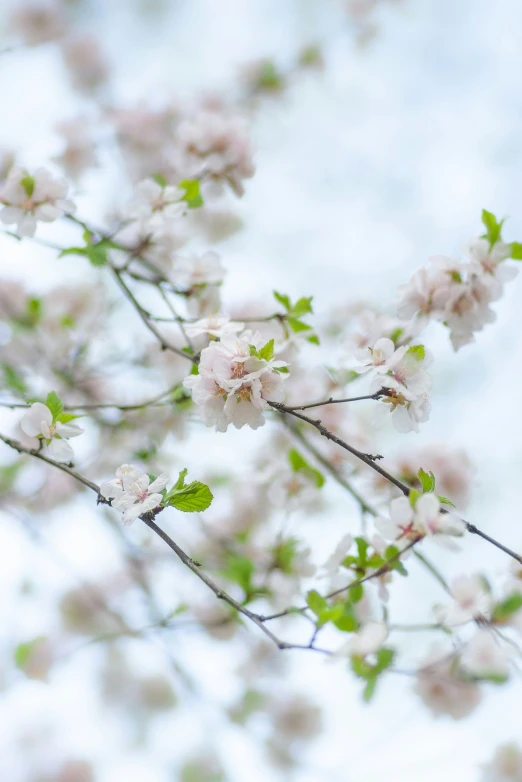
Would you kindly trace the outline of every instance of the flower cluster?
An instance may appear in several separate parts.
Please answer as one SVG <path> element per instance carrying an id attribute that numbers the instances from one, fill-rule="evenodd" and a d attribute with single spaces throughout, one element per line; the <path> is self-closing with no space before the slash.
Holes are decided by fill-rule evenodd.
<path id="1" fill-rule="evenodd" d="M 116 471 L 116 478 L 102 483 L 100 487 L 100 495 L 106 499 L 111 500 L 111 506 L 123 512 L 123 525 L 129 525 L 141 515 L 156 508 L 163 500 L 161 492 L 167 485 L 170 476 L 163 474 L 151 482 L 149 475 L 130 464 L 123 464 Z"/>
<path id="2" fill-rule="evenodd" d="M 357 350 L 355 356 L 363 366 L 356 371 L 363 373 L 373 370 L 374 374 L 370 387 L 370 394 L 381 394 L 381 401 L 388 405 L 391 412 L 394 426 L 400 432 L 419 431 L 418 424 L 428 420 L 430 409 L 428 392 L 431 387 L 431 378 L 424 368 L 430 363 L 423 345 L 418 345 L 395 347 L 394 341 L 387 338 L 380 338 L 373 347 Z"/>
<path id="3" fill-rule="evenodd" d="M 217 431 L 225 432 L 232 423 L 238 429 L 245 425 L 255 429 L 264 424 L 263 411 L 268 401 L 282 402 L 284 398 L 284 378 L 280 371 L 286 369 L 286 362 L 273 359 L 274 345 L 273 339 L 264 346 L 261 334 L 248 331 L 239 336 L 224 334 L 221 341 L 214 341 L 202 351 L 198 374 L 189 376 L 184 382 L 184 386 L 192 391 L 193 400 L 202 410 L 203 419 L 207 426 L 215 426 Z"/>
<path id="4" fill-rule="evenodd" d="M 402 287 L 398 315 L 406 320 L 413 318 L 417 333 L 431 320 L 442 322 L 449 328 L 451 341 L 455 350 L 473 341 L 475 333 L 483 329 L 485 325 L 494 321 L 496 316 L 490 305 L 502 295 L 504 283 L 514 278 L 518 271 L 503 262 L 514 254 L 513 245 L 503 243 L 500 239 L 492 243 L 487 238 L 481 237 L 469 244 L 467 260 L 460 262 L 444 256 L 435 256 L 430 259 L 428 266 L 417 271 L 408 284 Z"/>
<path id="5" fill-rule="evenodd" d="M 412 498 L 402 497 L 392 500 L 390 504 L 390 518 L 376 517 L 375 525 L 380 534 L 386 539 L 395 541 L 396 544 L 405 544 L 428 536 L 433 537 L 447 547 L 451 547 L 449 538 L 462 535 L 465 530 L 465 523 L 455 515 L 443 511 L 440 501 L 434 493 L 425 493 L 412 502 Z"/>
<path id="6" fill-rule="evenodd" d="M 6 179 L 0 187 L 0 202 L 4 207 L 0 212 L 0 221 L 5 224 L 16 224 L 18 233 L 22 236 L 33 236 L 39 220 L 45 222 L 52 222 L 60 217 L 65 213 L 72 213 L 75 209 L 74 203 L 66 198 L 68 187 L 67 182 L 62 179 L 55 179 L 50 172 L 43 168 L 37 169 L 33 175 L 18 167 L 14 167 L 10 171 Z"/>

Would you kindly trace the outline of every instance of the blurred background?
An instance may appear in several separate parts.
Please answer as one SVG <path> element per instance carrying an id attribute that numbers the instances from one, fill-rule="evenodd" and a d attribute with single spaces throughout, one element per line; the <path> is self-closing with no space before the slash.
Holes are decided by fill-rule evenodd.
<path id="1" fill-rule="evenodd" d="M 252 63 L 265 59 L 264 86 L 242 103 L 252 127 L 257 172 L 234 207 L 242 228 L 218 243 L 227 273 L 222 299 L 230 307 L 268 297 L 274 288 L 294 296 L 313 295 L 318 320 L 359 300 L 394 310 L 398 287 L 433 254 L 456 255 L 479 232 L 482 208 L 507 217 L 506 239 L 522 239 L 521 51 L 522 5 L 514 0 L 404 0 L 375 2 L 330 0 L 133 0 L 105 2 L 66 2 L 80 29 L 98 37 L 111 69 L 110 101 L 121 106 L 175 102 L 200 94 L 238 96 L 251 88 Z M 291 653 L 254 672 L 253 692 L 262 681 L 286 703 L 297 696 L 297 728 L 290 718 L 259 713 L 246 722 L 230 716 L 247 675 L 237 673 L 255 628 L 246 628 L 232 643 L 222 644 L 188 623 L 173 632 L 106 646 L 76 639 L 41 678 L 27 677 L 12 664 L 13 649 L 26 640 L 51 634 L 64 616 L 63 595 L 98 580 L 118 590 L 121 537 L 88 497 L 79 495 L 53 508 L 0 512 L 0 634 L 4 663 L 0 679 L 0 780 L 7 782 L 168 782 L 266 782 L 270 780 L 375 782 L 379 780 L 473 782 L 500 742 L 522 740 L 519 717 L 522 686 L 517 677 L 505 688 L 490 687 L 479 708 L 467 720 L 434 719 L 416 696 L 407 677 L 388 675 L 370 706 L 360 700 L 360 684 L 339 667 L 311 654 Z M 459 353 L 454 353 L 443 327 L 430 327 L 425 340 L 435 356 L 433 412 L 419 435 L 380 431 L 372 435 L 372 453 L 402 452 L 434 441 L 465 449 L 474 464 L 473 493 L 465 517 L 516 550 L 522 547 L 519 490 L 522 424 L 519 412 L 521 351 L 519 276 L 496 305 L 497 320 Z M 20 45 L 9 26 L 15 2 L 4 0 L 0 88 L 3 98 L 0 149 L 32 167 L 44 165 L 61 151 L 56 125 L 91 109 L 72 89 L 54 44 Z M 53 251 L 1 237 L 2 278 L 23 282 L 40 296 L 58 284 L 97 280 L 91 268 L 56 260 Z M 215 469 L 216 461 L 240 469 L 258 434 L 244 431 L 215 436 L 198 430 L 187 445 L 170 442 L 173 462 L 194 472 Z M 100 167 L 82 178 L 75 197 L 81 215 L 97 221 L 129 198 L 116 172 L 111 141 L 100 145 Z M 305 518 L 299 528 L 320 565 L 346 529 L 351 510 L 333 491 L 327 512 Z M 426 610 L 441 597 L 436 584 L 412 565 L 412 578 L 399 582 L 392 600 L 399 621 L 426 621 Z M 466 538 L 461 555 L 435 552 L 446 577 L 465 571 L 505 572 L 506 558 L 481 541 Z M 190 600 L 200 588 L 167 554 L 160 565 L 176 572 L 162 577 L 174 607 Z M 133 528 L 124 532 L 130 556 L 151 545 L 146 533 Z M 430 638 L 408 638 L 405 660 L 418 663 Z M 121 345 L 140 327 L 131 311 L 121 314 Z M 278 761 L 278 740 L 296 746 L 293 764 Z M 174 532 L 189 541 L 191 521 L 182 518 Z M 33 465 L 23 476 L 29 491 L 40 479 Z M 11 412 L 1 411 L 2 432 L 16 420 Z M 0 454 L 5 466 L 12 455 L 3 447 Z"/>

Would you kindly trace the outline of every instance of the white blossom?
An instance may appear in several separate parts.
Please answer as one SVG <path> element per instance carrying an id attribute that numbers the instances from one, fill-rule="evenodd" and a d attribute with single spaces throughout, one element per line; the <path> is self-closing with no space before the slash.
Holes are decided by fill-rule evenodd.
<path id="1" fill-rule="evenodd" d="M 125 464 L 120 466 L 116 472 L 116 479 L 102 483 L 100 489 L 100 494 L 107 499 L 111 500 L 112 507 L 123 512 L 123 525 L 129 525 L 142 514 L 154 509 L 161 504 L 163 497 L 161 493 L 169 481 L 169 476 L 163 473 L 151 483 L 149 475 L 141 471 L 132 465 Z"/>
<path id="2" fill-rule="evenodd" d="M 84 430 L 72 422 L 63 423 L 58 420 L 54 420 L 51 410 L 44 404 L 36 401 L 24 415 L 20 423 L 23 432 L 30 437 L 43 438 L 47 444 L 49 455 L 57 461 L 64 462 L 71 462 L 75 456 L 73 450 L 66 440 L 80 435 Z"/>
<path id="3" fill-rule="evenodd" d="M 450 626 L 462 624 L 471 620 L 480 618 L 492 608 L 492 598 L 481 575 L 475 574 L 470 576 L 460 576 L 451 582 L 450 589 L 454 602 L 446 606 L 436 606 L 435 613 L 438 621 L 442 624 Z"/>
<path id="4" fill-rule="evenodd" d="M 378 651 L 387 637 L 388 633 L 387 626 L 382 622 L 369 621 L 360 628 L 357 632 L 350 634 L 349 640 L 336 652 L 336 656 L 347 654 L 351 656 L 359 657 L 363 658 Z"/>
<path id="5" fill-rule="evenodd" d="M 509 675 L 510 655 L 505 643 L 501 645 L 499 641 L 489 629 L 479 629 L 467 644 L 462 654 L 460 662 L 464 669 L 473 676 L 506 679 Z"/>
<path id="6" fill-rule="evenodd" d="M 513 744 L 506 744 L 497 749 L 493 758 L 488 764 L 483 767 L 483 772 L 479 782 L 522 782 L 522 752 L 519 747 Z"/>
<path id="7" fill-rule="evenodd" d="M 46 169 L 40 168 L 32 175 L 20 168 L 14 167 L 9 173 L 5 181 L 0 188 L 0 203 L 5 206 L 0 212 L 0 221 L 6 224 L 16 224 L 18 233 L 22 236 L 33 236 L 39 220 L 45 222 L 51 222 L 59 218 L 65 213 L 71 213 L 76 209 L 72 201 L 66 199 L 68 188 L 67 182 L 62 179 L 55 179 Z"/>
<path id="8" fill-rule="evenodd" d="M 184 380 L 185 387 L 191 389 L 194 402 L 201 407 L 204 422 L 209 426 L 215 426 L 217 431 L 226 431 L 230 423 L 237 428 L 247 425 L 254 429 L 264 424 L 263 410 L 267 407 L 267 401 L 281 402 L 284 398 L 284 376 L 277 370 L 286 367 L 286 362 L 273 359 L 267 360 L 251 354 L 251 346 L 260 350 L 263 342 L 261 335 L 247 332 L 241 336 L 225 335 L 221 342 L 214 341 L 200 353 L 199 374 L 190 376 Z"/>
<path id="9" fill-rule="evenodd" d="M 185 331 L 188 337 L 193 339 L 205 335 L 217 339 L 221 339 L 226 335 L 236 333 L 243 330 L 245 324 L 235 321 L 231 321 L 227 316 L 215 315 L 211 315 L 192 323 L 185 325 Z"/>
<path id="10" fill-rule="evenodd" d="M 430 535 L 437 539 L 459 536 L 465 532 L 465 524 L 452 513 L 443 513 L 439 499 L 433 493 L 426 493 L 417 498 L 414 508 L 408 497 L 400 497 L 391 501 L 390 506 L 390 518 L 377 517 L 375 521 L 376 530 L 386 539 L 405 544 L 409 541 L 413 541 Z"/>
<path id="11" fill-rule="evenodd" d="M 453 655 L 435 645 L 430 652 L 427 658 L 417 673 L 415 690 L 425 704 L 435 716 L 448 715 L 457 721 L 468 716 L 478 705 L 481 699 L 481 692 L 478 683 L 464 679 L 459 678 Z"/>

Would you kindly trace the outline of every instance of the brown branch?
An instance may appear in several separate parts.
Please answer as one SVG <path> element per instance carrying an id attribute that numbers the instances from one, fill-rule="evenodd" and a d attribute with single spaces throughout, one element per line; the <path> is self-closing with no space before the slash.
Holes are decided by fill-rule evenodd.
<path id="1" fill-rule="evenodd" d="M 390 473 L 378 464 L 372 456 L 357 449 L 328 430 L 319 419 L 313 419 L 295 410 L 280 403 L 268 401 L 268 405 L 282 413 L 293 416 L 315 428 L 322 436 L 338 445 L 356 457 L 402 491 L 405 496 L 409 496 L 411 488 Z M 473 524 L 461 519 L 469 533 L 477 535 L 522 564 L 522 556 L 482 531 Z"/>

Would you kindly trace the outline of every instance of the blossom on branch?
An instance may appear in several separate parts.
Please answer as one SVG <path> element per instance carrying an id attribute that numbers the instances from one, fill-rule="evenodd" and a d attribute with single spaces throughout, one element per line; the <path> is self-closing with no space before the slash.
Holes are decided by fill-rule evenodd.
<path id="1" fill-rule="evenodd" d="M 375 525 L 379 533 L 386 539 L 405 545 L 410 542 L 429 536 L 450 547 L 448 538 L 462 535 L 466 529 L 464 523 L 453 514 L 444 512 L 437 496 L 432 493 L 426 493 L 417 498 L 413 506 L 409 497 L 402 497 L 392 500 L 390 504 L 390 518 L 376 517 Z"/>
<path id="2" fill-rule="evenodd" d="M 273 359 L 273 340 L 263 346 L 261 335 L 245 332 L 242 336 L 225 335 L 220 342 L 213 341 L 202 351 L 198 374 L 188 376 L 183 385 L 191 390 L 194 402 L 202 408 L 203 419 L 207 426 L 215 426 L 217 431 L 226 431 L 231 423 L 237 428 L 247 425 L 254 429 L 264 424 L 263 410 L 267 407 L 267 401 L 282 402 L 284 398 L 284 378 L 279 370 L 286 369 L 286 362 Z"/>
<path id="3" fill-rule="evenodd" d="M 56 418 L 48 406 L 40 402 L 35 402 L 24 415 L 20 423 L 23 432 L 28 436 L 46 440 L 49 455 L 58 462 L 71 462 L 75 456 L 73 450 L 66 440 L 80 435 L 84 430 L 77 425 L 72 423 L 68 414 L 61 414 Z M 60 416 L 65 421 L 59 421 Z"/>
<path id="4" fill-rule="evenodd" d="M 6 224 L 16 224 L 19 236 L 34 236 L 38 221 L 52 222 L 67 213 L 75 212 L 75 204 L 66 198 L 68 187 L 67 182 L 62 179 L 55 179 L 50 172 L 43 168 L 37 169 L 33 175 L 18 167 L 13 167 L 9 173 L 6 180 L 0 187 L 0 202 L 4 207 L 0 212 L 0 221 Z"/>
<path id="5" fill-rule="evenodd" d="M 151 482 L 149 475 L 132 465 L 124 464 L 116 471 L 116 479 L 100 484 L 100 495 L 111 500 L 112 507 L 123 512 L 123 525 L 129 525 L 140 515 L 156 508 L 163 500 L 163 496 L 160 492 L 165 488 L 169 480 L 169 476 L 164 473 Z"/>

